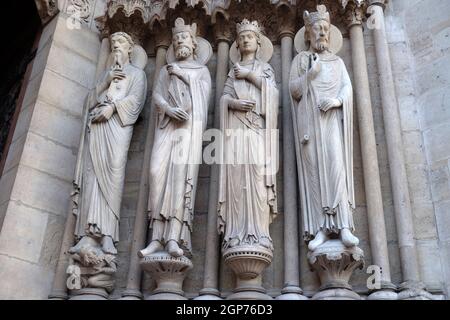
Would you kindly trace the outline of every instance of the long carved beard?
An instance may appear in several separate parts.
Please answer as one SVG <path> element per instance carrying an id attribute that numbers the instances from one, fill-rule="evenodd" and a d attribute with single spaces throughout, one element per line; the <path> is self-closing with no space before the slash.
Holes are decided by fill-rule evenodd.
<path id="1" fill-rule="evenodd" d="M 328 41 L 320 39 L 316 41 L 316 50 L 320 52 L 327 51 L 328 51 L 329 47 L 329 45 Z"/>
<path id="2" fill-rule="evenodd" d="M 179 60 L 181 59 L 185 59 L 189 57 L 193 54 L 193 50 L 189 47 L 185 46 L 181 46 L 179 47 L 178 47 L 175 54 L 176 54 L 176 58 Z"/>
<path id="3" fill-rule="evenodd" d="M 124 61 L 123 53 L 120 51 L 118 50 L 114 52 L 114 64 L 118 69 L 122 69 L 123 65 L 123 59 Z"/>

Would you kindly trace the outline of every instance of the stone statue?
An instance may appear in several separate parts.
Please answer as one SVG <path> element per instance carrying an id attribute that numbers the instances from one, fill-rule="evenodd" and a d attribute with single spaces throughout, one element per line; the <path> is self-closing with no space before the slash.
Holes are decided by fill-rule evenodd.
<path id="1" fill-rule="evenodd" d="M 112 51 L 109 61 L 110 66 L 104 73 L 87 99 L 84 132 L 81 141 L 72 197 L 73 203 L 73 212 L 77 217 L 75 233 L 77 244 L 69 250 L 76 262 L 84 267 L 91 267 L 95 265 L 96 270 L 102 270 L 111 275 L 115 267 L 111 267 L 112 257 L 118 253 L 115 246 L 119 240 L 119 230 L 120 210 L 128 151 L 133 132 L 133 127 L 144 105 L 146 92 L 146 76 L 143 69 L 147 61 L 147 56 L 142 47 L 135 45 L 132 39 L 127 33 L 117 32 L 110 37 Z M 96 284 L 104 280 L 89 279 L 86 284 Z M 99 267 L 100 261 L 104 262 L 105 266 Z M 108 264 L 108 269 L 103 269 Z"/>
<path id="2" fill-rule="evenodd" d="M 276 85 L 274 71 L 267 61 L 262 60 L 258 51 L 267 51 L 273 50 L 271 44 L 262 47 L 260 27 L 257 22 L 251 22 L 245 19 L 237 27 L 238 37 L 236 43 L 240 59 L 234 65 L 228 76 L 221 101 L 221 130 L 224 135 L 223 154 L 225 163 L 221 166 L 220 175 L 219 208 L 219 231 L 224 234 L 223 243 L 223 249 L 244 245 L 257 245 L 273 250 L 272 240 L 269 234 L 269 226 L 277 210 L 276 187 L 276 172 L 269 172 L 267 164 L 270 159 L 269 165 L 276 165 L 277 154 L 273 154 L 277 149 L 277 138 L 270 134 L 277 129 L 278 102 L 279 94 Z"/>
<path id="3" fill-rule="evenodd" d="M 91 243 L 83 245 L 78 251 L 78 252 L 72 255 L 73 261 L 82 267 L 78 269 L 80 273 L 76 272 L 68 279 L 68 286 L 70 289 L 93 288 L 103 288 L 107 293 L 111 293 L 113 291 L 115 282 L 114 276 L 117 270 L 117 266 L 116 255 L 109 254 L 105 254 L 102 249 L 94 239 L 90 238 Z M 68 269 L 73 271 L 72 265 Z"/>
<path id="4" fill-rule="evenodd" d="M 197 25 L 185 25 L 184 19 L 178 18 L 172 31 L 173 35 L 172 44 L 168 51 L 167 59 L 168 65 L 160 71 L 159 79 L 153 94 L 154 103 L 158 111 L 158 116 L 150 166 L 150 192 L 149 199 L 150 227 L 152 231 L 151 243 L 137 254 L 142 258 L 159 252 L 166 252 L 173 257 L 191 256 L 191 237 L 197 181 L 199 166 L 202 160 L 202 137 L 207 124 L 207 118 L 211 89 L 211 79 L 209 71 L 205 65 L 210 58 L 212 53 L 211 45 L 205 40 L 196 36 Z"/>
<path id="5" fill-rule="evenodd" d="M 221 112 L 220 119 L 223 138 L 221 148 L 222 152 L 219 182 L 218 224 L 219 232 L 223 234 L 222 250 L 225 262 L 234 272 L 237 278 L 235 292 L 227 299 L 269 299 L 261 285 L 262 281 L 261 275 L 264 269 L 271 263 L 273 256 L 273 244 L 269 232 L 269 227 L 277 212 L 276 181 L 278 149 L 278 136 L 277 127 L 279 100 L 279 93 L 277 88 L 273 69 L 268 63 L 273 53 L 273 47 L 269 39 L 262 34 L 258 22 L 245 19 L 237 25 L 237 39 L 230 50 L 230 56 L 234 66 L 230 72 L 226 81 L 220 107 Z"/>
<path id="6" fill-rule="evenodd" d="M 353 176 L 353 93 L 350 79 L 343 61 L 336 54 L 342 45 L 342 36 L 337 28 L 330 24 L 330 16 L 325 6 L 319 4 L 317 12 L 309 13 L 305 11 L 304 16 L 305 28 L 304 32 L 299 32 L 295 40 L 296 46 L 300 53 L 294 59 L 291 70 L 290 83 L 290 91 L 292 100 L 301 202 L 305 240 L 310 241 L 308 247 L 313 251 L 331 238 L 338 237 L 346 247 L 358 246 L 359 241 L 352 233 L 354 229 L 353 214 L 355 203 Z"/>

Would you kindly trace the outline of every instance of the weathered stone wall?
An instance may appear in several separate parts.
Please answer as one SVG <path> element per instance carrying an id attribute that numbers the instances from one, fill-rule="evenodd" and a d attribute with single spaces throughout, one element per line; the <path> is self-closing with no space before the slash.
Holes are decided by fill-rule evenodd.
<path id="1" fill-rule="evenodd" d="M 450 150 L 448 139 L 450 132 L 450 16 L 450 2 L 445 0 L 395 0 L 389 11 L 391 17 L 388 21 L 391 37 L 393 58 L 399 98 L 403 132 L 415 221 L 415 230 L 423 279 L 432 289 L 440 287 L 446 290 L 447 295 L 450 287 L 450 214 L 449 210 L 450 198 L 449 168 Z"/>
<path id="2" fill-rule="evenodd" d="M 100 42 L 92 17 L 103 10 L 104 0 L 92 1 L 92 12 L 89 23 L 83 25 L 81 30 L 69 31 L 63 13 L 51 22 L 44 31 L 3 175 L 0 181 L 0 228 L 4 219 L 0 235 L 0 280 L 0 298 L 45 298 L 50 290 L 60 243 L 68 211 L 71 182 L 75 164 L 81 126 L 81 112 L 84 98 L 94 82 Z M 450 202 L 450 147 L 446 140 L 450 125 L 450 106 L 445 99 L 449 97 L 450 23 L 448 15 L 450 4 L 447 0 L 394 0 L 386 8 L 386 21 L 402 125 L 404 152 L 406 158 L 421 276 L 430 291 L 439 294 L 450 285 L 450 223 L 447 206 Z M 143 113 L 136 125 L 129 153 L 120 224 L 119 265 L 116 289 L 111 298 L 119 298 L 126 285 L 129 259 L 137 252 L 131 252 L 134 226 L 150 108 L 155 59 L 150 57 L 146 71 L 148 79 L 148 97 Z M 402 281 L 402 277 L 395 221 L 378 78 L 377 64 L 371 30 L 365 28 L 365 39 L 372 98 L 392 280 L 396 285 Z M 194 269 L 187 277 L 184 288 L 188 297 L 195 297 L 202 287 L 206 244 L 209 182 L 209 166 L 201 166 L 195 211 L 193 243 L 194 255 Z M 283 188 L 282 166 L 278 175 L 279 215 L 270 228 L 275 250 L 273 263 L 264 273 L 264 285 L 273 296 L 279 294 L 284 285 L 283 272 L 284 251 L 283 238 L 283 199 L 292 195 Z M 360 143 L 357 120 L 355 116 L 354 159 L 356 202 L 355 225 L 367 265 L 371 265 L 371 257 Z M 300 236 L 300 270 L 301 286 L 309 297 L 318 289 L 318 278 L 309 268 L 306 258 L 306 248 Z M 232 272 L 222 262 L 220 274 L 220 289 L 226 294 L 234 285 Z M 357 270 L 350 281 L 358 293 L 367 293 L 365 270 Z M 344 32 L 344 47 L 340 53 L 352 77 L 351 47 L 345 28 L 340 26 Z M 275 70 L 278 83 L 281 89 L 281 46 L 276 45 L 271 63 Z M 213 84 L 208 127 L 212 127 L 215 84 Z M 214 80 L 216 67 L 215 54 L 208 66 Z M 146 280 L 143 290 L 147 292 L 153 287 L 152 281 Z M 62 9 L 67 7 L 66 1 L 61 1 Z"/>
<path id="3" fill-rule="evenodd" d="M 61 13 L 44 30 L 42 35 L 11 147 L 0 184 L 1 204 L 1 215 L 4 219 L 0 236 L 0 278 L 2 282 L 0 289 L 0 299 L 42 299 L 47 297 L 53 280 L 55 267 L 69 205 L 69 200 L 81 129 L 81 120 L 84 99 L 94 82 L 100 41 L 97 34 L 87 27 L 74 31 L 68 29 L 65 16 Z"/>
<path id="4" fill-rule="evenodd" d="M 118 279 L 117 287 L 113 295 L 114 298 L 119 298 L 121 293 L 126 286 L 127 264 L 131 255 L 136 253 L 130 252 L 132 237 L 132 231 L 138 198 L 139 178 L 136 174 L 142 165 L 143 153 L 143 140 L 145 139 L 147 118 L 136 125 L 132 145 L 136 145 L 136 149 L 130 149 L 129 160 L 127 167 L 127 179 L 122 206 L 122 212 L 120 229 L 121 233 Z M 194 267 L 193 271 L 188 274 L 184 284 L 184 289 L 188 297 L 195 297 L 202 288 L 207 229 L 206 230 L 209 193 L 209 168 L 205 165 L 201 165 L 195 211 L 193 242 L 194 255 L 193 259 Z M 270 228 L 275 248 L 274 259 L 270 267 L 266 269 L 263 275 L 263 284 L 270 294 L 274 296 L 279 295 L 284 285 L 283 272 L 284 251 L 283 234 L 283 199 L 292 195 L 284 192 L 282 175 L 283 169 L 281 164 L 278 177 L 279 214 Z M 357 213 L 355 214 L 356 232 L 361 241 L 361 248 L 366 252 L 366 261 L 370 266 L 370 248 L 368 238 L 367 218 L 365 203 L 364 187 L 357 121 L 355 117 L 355 182 L 357 186 Z M 299 238 L 302 247 L 300 256 L 301 266 L 300 272 L 303 289 L 307 295 L 313 295 L 317 290 L 319 286 L 318 278 L 309 268 L 306 258 L 306 250 L 303 241 Z M 220 273 L 220 290 L 226 295 L 232 291 L 234 284 L 234 274 L 222 261 Z M 281 50 L 279 45 L 275 45 L 274 56 L 270 62 L 274 69 L 278 85 L 281 90 Z M 365 270 L 357 270 L 352 279 L 352 284 L 356 290 L 362 293 L 367 293 Z M 350 43 L 348 37 L 340 54 L 347 66 L 350 74 L 352 73 Z M 213 114 L 213 103 L 215 91 L 214 82 L 210 106 L 208 128 L 212 128 Z M 208 65 L 212 78 L 215 79 L 216 61 L 215 53 Z M 152 280 L 146 279 L 144 286 L 144 291 L 149 294 L 153 286 Z M 154 60 L 150 60 L 147 75 L 149 79 L 153 79 L 154 73 L 153 66 Z M 149 116 L 150 101 L 147 100 L 145 110 L 145 118 Z M 394 256 L 398 256 L 398 247 L 393 243 Z M 280 106 L 279 128 L 282 128 L 282 115 Z M 396 282 L 401 281 L 400 277 L 397 277 Z M 395 231 L 391 232 L 395 238 Z M 282 157 L 282 149 L 279 153 Z"/>

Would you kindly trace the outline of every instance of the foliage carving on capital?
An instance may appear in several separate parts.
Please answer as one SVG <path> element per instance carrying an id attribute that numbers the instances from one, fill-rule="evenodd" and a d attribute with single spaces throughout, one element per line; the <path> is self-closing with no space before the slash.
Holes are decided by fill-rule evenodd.
<path id="1" fill-rule="evenodd" d="M 171 42 L 171 34 L 168 27 L 167 29 L 166 27 L 160 24 L 156 24 L 154 28 L 155 45 L 158 49 L 158 47 L 162 47 L 166 49 L 170 46 Z"/>
<path id="2" fill-rule="evenodd" d="M 346 23 L 349 28 L 354 25 L 362 25 L 364 21 L 365 17 L 364 15 L 365 9 L 365 5 L 361 5 L 359 6 L 354 3 L 350 3 L 346 8 L 344 14 L 344 18 Z"/>
<path id="3" fill-rule="evenodd" d="M 79 28 L 82 24 L 88 24 L 90 19 L 91 13 L 91 5 L 90 0 L 70 0 L 66 9 L 66 13 L 70 16 L 71 22 L 71 24 L 75 27 L 77 24 Z"/>
<path id="4" fill-rule="evenodd" d="M 291 6 L 286 4 L 288 2 L 283 0 L 283 3 L 279 5 L 277 10 L 278 24 L 278 29 L 279 37 L 281 38 L 287 35 L 288 36 L 294 37 L 296 29 L 296 12 Z M 282 1 L 277 1 L 280 2 Z"/>
<path id="5" fill-rule="evenodd" d="M 99 17 L 95 18 L 97 28 L 101 33 L 102 38 L 108 37 L 111 34 L 118 31 L 123 31 L 129 34 L 137 44 L 142 44 L 147 35 L 147 24 L 149 21 L 150 4 L 152 0 L 110 0 L 107 5 L 107 9 L 104 15 Z"/>
<path id="6" fill-rule="evenodd" d="M 343 9 L 346 9 L 349 3 L 351 3 L 357 7 L 362 7 L 366 2 L 366 0 L 339 0 L 341 4 Z"/>
<path id="7" fill-rule="evenodd" d="M 220 42 L 221 41 L 225 41 L 229 43 L 232 43 L 234 39 L 232 30 L 230 22 L 224 18 L 218 18 L 215 23 L 214 26 L 214 35 L 216 43 Z"/>
<path id="8" fill-rule="evenodd" d="M 57 0 L 35 0 L 36 5 L 37 7 L 38 13 L 41 19 L 43 25 L 45 24 L 55 16 L 58 12 L 58 5 Z"/>

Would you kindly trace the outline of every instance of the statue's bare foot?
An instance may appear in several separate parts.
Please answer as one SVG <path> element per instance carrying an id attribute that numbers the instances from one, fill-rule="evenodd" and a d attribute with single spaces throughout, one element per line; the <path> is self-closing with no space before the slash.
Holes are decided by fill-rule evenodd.
<path id="1" fill-rule="evenodd" d="M 177 242 L 173 240 L 170 240 L 166 245 L 166 249 L 168 253 L 172 256 L 176 258 L 183 256 L 184 253 L 182 249 L 180 249 Z"/>
<path id="2" fill-rule="evenodd" d="M 117 255 L 117 250 L 114 245 L 113 239 L 109 236 L 104 236 L 102 239 L 102 251 L 107 254 L 116 255 Z"/>
<path id="3" fill-rule="evenodd" d="M 139 257 L 142 258 L 144 257 L 160 251 L 163 251 L 164 249 L 164 248 L 160 241 L 156 240 L 154 240 L 144 249 L 139 251 L 138 254 Z"/>
<path id="4" fill-rule="evenodd" d="M 346 228 L 347 229 L 342 229 L 340 235 L 342 243 L 347 247 L 351 247 L 356 246 L 359 244 L 359 239 L 353 235 L 351 231 L 350 230 Z"/>
<path id="5" fill-rule="evenodd" d="M 327 235 L 324 231 L 319 231 L 313 240 L 309 242 L 308 247 L 310 251 L 313 251 L 328 240 L 329 240 L 328 236 Z"/>

